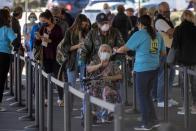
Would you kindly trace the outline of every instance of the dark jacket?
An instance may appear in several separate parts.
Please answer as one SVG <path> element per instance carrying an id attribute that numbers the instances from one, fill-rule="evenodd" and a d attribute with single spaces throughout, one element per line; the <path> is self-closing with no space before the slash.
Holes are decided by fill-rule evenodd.
<path id="1" fill-rule="evenodd" d="M 17 51 L 21 46 L 22 48 L 21 41 L 21 27 L 19 21 L 14 17 L 12 17 L 11 22 L 11 27 L 16 35 L 17 35 L 17 39 L 18 45 L 17 43 L 18 47 L 16 46 L 15 45 L 14 50 Z"/>
<path id="2" fill-rule="evenodd" d="M 49 45 L 46 47 L 45 47 L 41 45 L 42 41 L 40 40 L 36 40 L 35 43 L 36 46 L 42 46 L 43 48 L 43 59 L 44 61 L 51 60 L 56 60 L 56 50 L 58 45 L 63 38 L 63 34 L 61 28 L 57 25 L 56 24 L 49 34 L 49 38 L 52 42 L 47 44 Z M 47 30 L 45 26 L 42 26 L 39 32 L 42 37 L 44 33 L 48 34 Z"/>
<path id="3" fill-rule="evenodd" d="M 117 47 L 122 47 L 120 46 L 124 45 L 124 41 L 119 31 L 115 28 L 110 28 L 106 36 L 105 36 L 100 33 L 100 29 L 95 27 L 96 28 L 92 28 L 90 32 L 87 35 L 84 42 L 84 47 L 82 49 L 81 53 L 80 60 L 85 63 L 89 63 L 89 62 L 98 58 L 98 55 L 97 55 L 99 48 L 102 44 L 107 44 L 111 46 L 112 48 Z"/>
<path id="4" fill-rule="evenodd" d="M 128 33 L 131 29 L 132 27 L 131 20 L 127 17 L 129 16 L 127 16 L 123 13 L 119 13 L 114 17 L 113 24 L 112 23 L 113 27 L 117 28 L 121 33 L 124 41 L 126 42 L 128 39 Z"/>
<path id="5" fill-rule="evenodd" d="M 180 64 L 187 65 L 196 65 L 196 35 L 195 37 L 196 31 L 196 26 L 192 23 L 187 21 L 183 21 L 178 27 L 177 26 L 174 32 L 172 47 L 175 49 L 179 49 L 177 55 L 177 60 Z"/>

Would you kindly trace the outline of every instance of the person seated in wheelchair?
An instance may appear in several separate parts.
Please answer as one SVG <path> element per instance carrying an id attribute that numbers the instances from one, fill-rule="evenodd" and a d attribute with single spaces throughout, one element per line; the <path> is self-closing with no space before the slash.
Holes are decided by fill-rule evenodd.
<path id="1" fill-rule="evenodd" d="M 115 61 L 111 61 L 110 56 L 111 58 L 112 53 L 112 49 L 109 45 L 105 44 L 104 44 L 100 46 L 98 53 L 98 57 L 97 59 L 90 62 L 86 69 L 87 69 L 87 74 L 88 78 L 91 78 L 91 81 L 88 82 L 88 91 L 90 94 L 91 95 L 102 99 L 108 102 L 115 103 L 120 102 L 120 96 L 118 92 L 118 88 L 121 86 L 119 84 L 122 77 L 121 71 L 118 64 L 117 65 Z M 108 111 L 101 109 L 102 110 L 98 113 L 100 114 L 101 111 L 101 114 L 101 119 L 107 119 L 108 113 Z M 96 114 L 98 116 L 100 116 L 100 115 Z M 96 110 L 97 109 L 93 110 L 96 111 Z"/>

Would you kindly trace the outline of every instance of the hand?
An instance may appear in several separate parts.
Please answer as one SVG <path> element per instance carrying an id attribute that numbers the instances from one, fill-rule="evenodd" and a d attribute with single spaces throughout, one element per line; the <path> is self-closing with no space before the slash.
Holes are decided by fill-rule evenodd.
<path id="1" fill-rule="evenodd" d="M 116 47 L 114 47 L 113 50 L 113 52 L 117 52 L 118 48 Z"/>
<path id="2" fill-rule="evenodd" d="M 101 67 L 106 67 L 108 65 L 109 61 L 107 60 L 103 61 L 101 61 Z"/>
<path id="3" fill-rule="evenodd" d="M 84 46 L 84 43 L 79 43 L 78 46 L 78 48 L 80 48 Z"/>
<path id="4" fill-rule="evenodd" d="M 36 39 L 39 39 L 37 40 L 41 39 L 41 36 L 39 32 L 35 32 L 35 35 Z"/>
<path id="5" fill-rule="evenodd" d="M 42 41 L 43 41 L 47 43 L 51 43 L 52 42 L 51 39 L 50 39 L 46 37 L 42 37 Z"/>

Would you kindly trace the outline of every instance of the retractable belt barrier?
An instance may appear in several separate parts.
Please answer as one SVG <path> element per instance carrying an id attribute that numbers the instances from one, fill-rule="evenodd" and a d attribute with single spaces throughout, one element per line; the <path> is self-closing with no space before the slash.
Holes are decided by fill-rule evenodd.
<path id="1" fill-rule="evenodd" d="M 92 131 L 91 124 L 91 104 L 94 104 L 98 106 L 114 112 L 114 131 L 123 131 L 123 120 L 123 104 L 112 104 L 100 99 L 89 95 L 88 93 L 82 92 L 68 85 L 68 83 L 59 80 L 55 78 L 50 74 L 43 71 L 41 66 L 28 58 L 22 57 L 15 53 L 14 54 L 14 71 L 10 68 L 10 73 L 14 72 L 14 87 L 10 87 L 10 93 L 14 94 L 14 98 L 16 102 L 16 105 L 20 106 L 22 105 L 22 89 L 21 82 L 22 80 L 20 66 L 21 60 L 26 63 L 26 84 L 25 93 L 26 97 L 23 98 L 26 102 L 25 103 L 26 107 L 21 110 L 27 110 L 28 115 L 20 117 L 19 116 L 19 120 L 34 120 L 33 113 L 33 109 L 35 109 L 35 121 L 33 125 L 27 126 L 26 125 L 25 130 L 45 131 L 47 127 L 47 131 L 53 131 L 53 90 L 54 84 L 64 89 L 64 131 L 71 131 L 71 120 L 70 95 L 71 94 L 83 100 L 85 99 L 85 103 L 86 111 L 84 117 L 84 131 Z M 47 86 L 48 91 L 47 92 L 48 100 L 47 113 L 45 113 L 44 98 L 44 92 L 43 79 L 47 79 Z M 47 118 L 47 126 L 46 128 L 44 120 L 46 114 Z M 9 81 L 12 82 L 13 80 L 12 73 Z M 34 95 L 32 94 L 34 89 Z M 33 104 L 33 100 L 34 102 L 36 104 Z"/>

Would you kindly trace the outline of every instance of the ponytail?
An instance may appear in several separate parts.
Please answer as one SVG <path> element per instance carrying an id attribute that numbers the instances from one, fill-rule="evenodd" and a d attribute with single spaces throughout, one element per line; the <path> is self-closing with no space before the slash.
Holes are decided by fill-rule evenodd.
<path id="1" fill-rule="evenodd" d="M 149 15 L 144 15 L 140 17 L 138 21 L 143 25 L 144 25 L 146 29 L 152 40 L 154 40 L 156 37 L 156 33 L 155 29 L 151 26 L 151 21 L 152 21 Z"/>
<path id="2" fill-rule="evenodd" d="M 151 26 L 146 26 L 146 29 L 148 33 L 151 37 L 152 40 L 156 39 L 156 33 L 153 27 L 150 25 Z"/>

